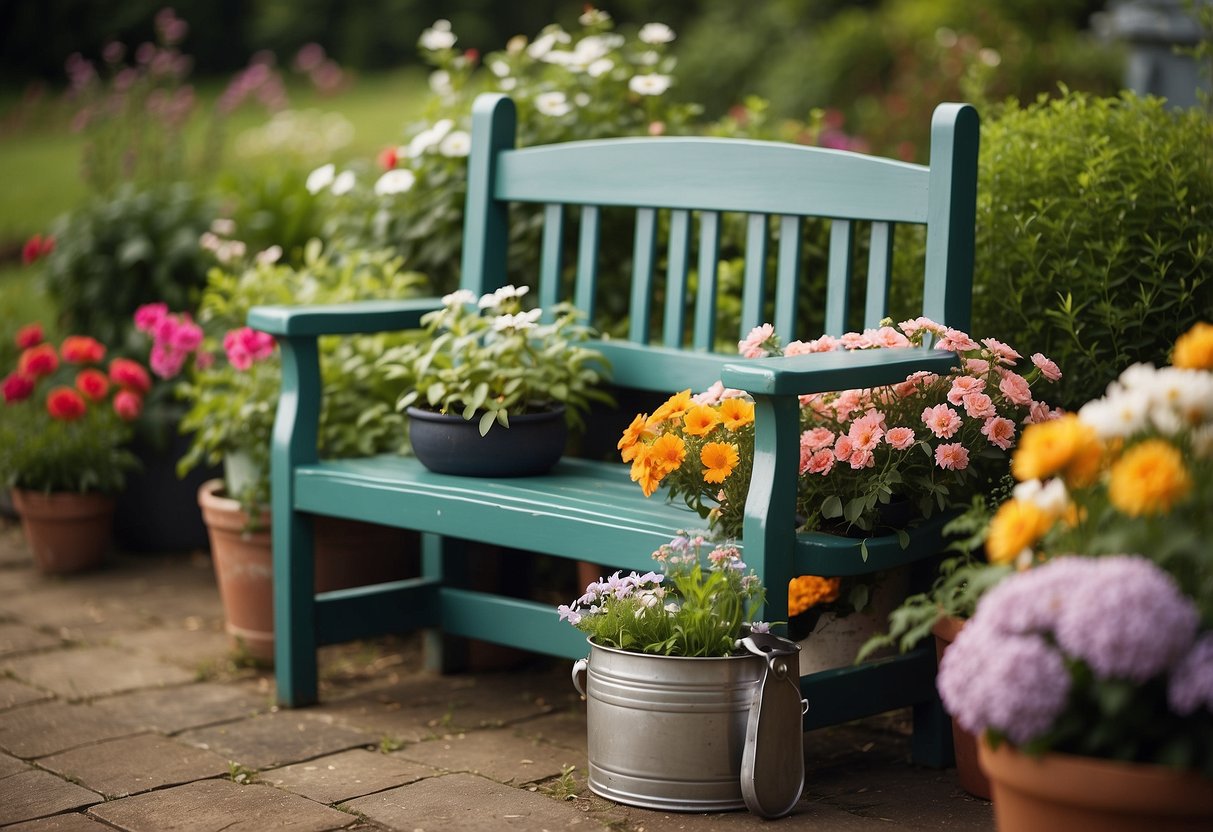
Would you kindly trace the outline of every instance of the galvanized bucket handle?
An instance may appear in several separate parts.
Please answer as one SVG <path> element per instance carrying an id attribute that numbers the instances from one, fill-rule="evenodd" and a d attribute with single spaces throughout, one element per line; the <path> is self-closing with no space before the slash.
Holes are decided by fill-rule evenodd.
<path id="1" fill-rule="evenodd" d="M 798 643 L 768 633 L 752 633 L 737 642 L 739 646 L 766 660 L 767 669 L 756 691 L 749 713 L 741 769 L 741 787 L 746 806 L 753 813 L 768 819 L 781 817 L 791 812 L 802 794 L 805 774 L 802 739 L 802 718 L 808 707 L 807 701 L 802 699 L 799 684 Z"/>

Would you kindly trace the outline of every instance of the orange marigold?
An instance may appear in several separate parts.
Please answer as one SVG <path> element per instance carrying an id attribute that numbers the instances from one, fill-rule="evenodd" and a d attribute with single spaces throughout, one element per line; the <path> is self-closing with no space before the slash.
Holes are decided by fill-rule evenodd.
<path id="1" fill-rule="evenodd" d="M 1012 472 L 1018 480 L 1046 479 L 1060 473 L 1070 487 L 1084 487 L 1091 484 L 1098 475 L 1103 458 L 1103 448 L 1092 428 L 1079 420 L 1075 414 L 1066 414 L 1060 418 L 1027 426 L 1022 434 L 1011 464 Z"/>
<path id="2" fill-rule="evenodd" d="M 700 460 L 705 467 L 703 473 L 704 482 L 721 484 L 733 471 L 739 460 L 739 450 L 736 445 L 731 443 L 712 442 L 704 445 L 700 454 Z"/>
<path id="3" fill-rule="evenodd" d="M 672 396 L 655 410 L 648 420 L 649 426 L 654 426 L 666 421 L 680 417 L 694 404 L 691 394 L 691 390 L 688 388 Z"/>
<path id="4" fill-rule="evenodd" d="M 1206 322 L 1199 322 L 1176 340 L 1173 348 L 1171 362 L 1174 367 L 1189 369 L 1198 369 L 1213 370 L 1213 324 Z"/>
<path id="5" fill-rule="evenodd" d="M 707 436 L 721 421 L 720 417 L 713 407 L 702 405 L 695 405 L 685 412 L 683 419 L 683 430 L 687 435 L 699 437 Z"/>
<path id="6" fill-rule="evenodd" d="M 803 613 L 820 603 L 827 603 L 835 601 L 839 597 L 841 581 L 838 577 L 826 578 L 810 575 L 795 577 L 789 582 L 788 611 L 789 616 L 795 616 Z"/>
<path id="7" fill-rule="evenodd" d="M 621 451 L 622 462 L 632 462 L 639 450 L 638 445 L 646 435 L 652 435 L 652 430 L 647 426 L 648 414 L 640 414 L 634 418 L 631 424 L 627 427 L 616 447 Z"/>
<path id="8" fill-rule="evenodd" d="M 1108 498 L 1117 510 L 1129 516 L 1158 515 L 1169 513 L 1176 503 L 1188 494 L 1192 486 L 1192 481 L 1179 450 L 1164 439 L 1154 438 L 1142 441 L 1128 450 L 1111 468 L 1108 485 Z"/>
<path id="9" fill-rule="evenodd" d="M 1053 518 L 1036 504 L 1026 500 L 1011 499 L 1002 504 L 990 522 L 986 545 L 987 554 L 991 563 L 1000 564 L 1010 563 L 1024 550 L 1032 546 L 1040 540 L 1053 524 Z"/>
<path id="10" fill-rule="evenodd" d="M 722 421 L 727 430 L 734 431 L 754 421 L 754 402 L 741 398 L 728 398 L 721 402 L 719 414 Z"/>

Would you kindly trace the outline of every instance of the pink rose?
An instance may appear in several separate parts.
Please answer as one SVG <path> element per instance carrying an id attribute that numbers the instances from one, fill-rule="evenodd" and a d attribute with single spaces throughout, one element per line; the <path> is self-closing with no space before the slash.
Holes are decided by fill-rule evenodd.
<path id="1" fill-rule="evenodd" d="M 1015 425 L 1011 420 L 996 416 L 986 420 L 981 430 L 982 434 L 986 436 L 990 443 L 1003 450 L 1007 450 L 1014 444 L 1015 432 Z"/>
<path id="2" fill-rule="evenodd" d="M 822 449 L 815 452 L 810 459 L 807 469 L 808 473 L 817 474 L 824 476 L 831 471 L 835 463 L 835 455 L 830 449 Z"/>
<path id="3" fill-rule="evenodd" d="M 834 455 L 840 461 L 844 461 L 848 460 L 855 450 L 853 439 L 846 435 L 842 435 L 838 437 L 834 446 Z"/>
<path id="4" fill-rule="evenodd" d="M 999 388 L 1008 399 L 1015 404 L 1027 406 L 1032 404 L 1031 388 L 1027 381 L 1021 376 L 1013 372 L 1006 371 L 999 383 Z"/>
<path id="5" fill-rule="evenodd" d="M 898 450 L 906 450 L 913 446 L 915 442 L 915 438 L 914 431 L 907 427 L 895 427 L 888 430 L 884 438 L 887 444 Z"/>
<path id="6" fill-rule="evenodd" d="M 970 417 L 981 419 L 996 416 L 996 410 L 992 399 L 984 393 L 976 392 L 964 396 L 963 401 L 963 405 L 966 412 Z"/>
<path id="7" fill-rule="evenodd" d="M 1032 363 L 1039 369 L 1041 373 L 1048 381 L 1053 382 L 1057 381 L 1062 377 L 1062 373 L 1056 364 L 1039 352 L 1032 354 L 1031 359 Z"/>
<path id="8" fill-rule="evenodd" d="M 946 404 L 940 404 L 933 407 L 927 408 L 922 412 L 922 421 L 932 432 L 938 438 L 950 438 L 960 429 L 961 421 L 959 414 Z"/>
<path id="9" fill-rule="evenodd" d="M 948 328 L 944 333 L 943 337 L 937 345 L 937 348 L 957 352 L 961 352 L 978 349 L 979 345 L 967 334 L 959 330 Z"/>
<path id="10" fill-rule="evenodd" d="M 1021 357 L 1019 353 L 1008 345 L 993 338 L 986 338 L 982 340 L 982 344 L 986 346 L 1000 363 L 1013 366 Z"/>
<path id="11" fill-rule="evenodd" d="M 969 452 L 964 446 L 958 443 L 941 444 L 936 450 L 935 455 L 936 464 L 943 470 L 964 470 L 968 467 Z"/>
<path id="12" fill-rule="evenodd" d="M 849 461 L 851 468 L 857 470 L 874 466 L 874 455 L 871 449 L 863 449 L 857 448 L 850 456 Z"/>
<path id="13" fill-rule="evenodd" d="M 834 433 L 826 427 L 816 427 L 803 433 L 801 437 L 801 446 L 809 448 L 811 451 L 815 451 L 832 446 L 836 438 Z"/>
<path id="14" fill-rule="evenodd" d="M 974 393 L 979 393 L 985 389 L 986 383 L 983 379 L 967 376 L 960 376 L 953 380 L 952 386 L 947 395 L 947 399 L 952 405 L 960 406 L 965 396 Z"/>

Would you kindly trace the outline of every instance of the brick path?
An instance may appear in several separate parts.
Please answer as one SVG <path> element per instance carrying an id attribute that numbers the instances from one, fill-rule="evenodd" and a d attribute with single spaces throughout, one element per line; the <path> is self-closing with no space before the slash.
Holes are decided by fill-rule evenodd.
<path id="1" fill-rule="evenodd" d="M 229 651 L 208 555 L 116 556 L 100 571 L 63 579 L 36 575 L 17 526 L 0 519 L 0 826 L 7 830 L 75 832 L 193 830 L 393 830 L 439 832 L 466 830 L 718 830 L 767 828 L 767 823 L 744 812 L 710 815 L 670 814 L 615 805 L 587 791 L 584 707 L 569 684 L 567 663 L 538 659 L 508 672 L 439 676 L 423 673 L 416 639 L 391 639 L 324 649 L 322 706 L 291 711 L 273 708 L 273 679 L 267 672 L 240 666 Z M 808 778 L 804 800 L 776 829 L 856 831 L 899 829 L 991 830 L 991 805 L 960 792 L 953 773 L 911 766 L 903 713 L 896 714 L 812 733 L 806 738 Z"/>

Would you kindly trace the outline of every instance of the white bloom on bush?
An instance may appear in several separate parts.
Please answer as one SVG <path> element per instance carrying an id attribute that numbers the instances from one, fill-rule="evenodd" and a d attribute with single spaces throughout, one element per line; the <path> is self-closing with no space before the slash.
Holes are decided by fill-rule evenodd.
<path id="1" fill-rule="evenodd" d="M 429 150 L 439 145 L 442 140 L 450 131 L 454 125 L 453 120 L 443 118 L 430 127 L 418 133 L 409 143 L 407 147 L 407 157 L 416 159 Z"/>
<path id="2" fill-rule="evenodd" d="M 566 115 L 572 110 L 565 94 L 559 91 L 550 91 L 536 96 L 535 103 L 536 108 L 542 115 L 557 117 Z"/>
<path id="3" fill-rule="evenodd" d="M 499 84 L 500 90 L 507 92 L 513 90 L 517 85 L 517 79 L 512 77 L 502 78 Z"/>
<path id="4" fill-rule="evenodd" d="M 1069 505 L 1069 497 L 1064 482 L 1058 478 L 1054 478 L 1043 484 L 1039 479 L 1027 480 L 1016 485 L 1013 490 L 1013 497 L 1017 500 L 1034 504 L 1049 516 L 1060 517 L 1065 513 Z"/>
<path id="5" fill-rule="evenodd" d="M 523 331 L 534 329 L 541 314 L 541 309 L 534 309 L 514 314 L 506 314 L 495 317 L 492 322 L 494 330 L 500 332 L 508 330 Z"/>
<path id="6" fill-rule="evenodd" d="M 471 144 L 470 135 L 465 131 L 460 130 L 451 132 L 440 142 L 439 151 L 443 156 L 453 158 L 465 157 L 469 155 Z"/>
<path id="7" fill-rule="evenodd" d="M 278 245 L 273 245 L 255 254 L 254 260 L 257 264 L 266 265 L 271 265 L 278 262 L 281 258 L 283 254 L 283 249 Z"/>
<path id="8" fill-rule="evenodd" d="M 579 92 L 574 97 L 573 101 L 576 106 L 583 108 L 590 104 L 591 100 L 590 95 L 584 92 Z"/>
<path id="9" fill-rule="evenodd" d="M 659 63 L 661 57 L 659 53 L 653 50 L 649 50 L 639 54 L 637 61 L 638 65 L 654 67 Z"/>
<path id="10" fill-rule="evenodd" d="M 199 245 L 202 249 L 213 253 L 217 251 L 222 242 L 220 238 L 213 232 L 208 231 L 199 236 Z"/>
<path id="11" fill-rule="evenodd" d="M 246 247 L 242 241 L 236 240 L 226 240 L 221 242 L 214 252 L 215 256 L 220 263 L 229 264 L 244 258 Z"/>
<path id="12" fill-rule="evenodd" d="M 605 23 L 611 20 L 610 14 L 604 10 L 598 9 L 587 5 L 578 19 L 581 25 L 587 27 L 601 23 Z"/>
<path id="13" fill-rule="evenodd" d="M 499 78 L 504 78 L 510 76 L 510 67 L 505 61 L 499 60 L 493 60 L 488 62 L 488 67 L 493 74 Z"/>
<path id="14" fill-rule="evenodd" d="M 230 236 L 234 234 L 236 229 L 236 224 L 231 218 L 216 218 L 211 224 L 211 231 L 218 235 L 225 236 Z"/>
<path id="15" fill-rule="evenodd" d="M 329 187 L 333 182 L 335 177 L 335 165 L 330 163 L 317 168 L 310 173 L 306 180 L 306 188 L 312 194 L 317 194 L 321 191 Z"/>
<path id="16" fill-rule="evenodd" d="M 609 58 L 602 58 L 593 62 L 587 67 L 586 72 L 592 77 L 597 78 L 611 71 L 615 65 L 614 61 Z"/>
<path id="17" fill-rule="evenodd" d="M 653 22 L 645 24 L 639 31 L 638 38 L 643 42 L 649 44 L 663 44 L 671 42 L 675 39 L 675 35 L 672 29 L 664 23 Z"/>
<path id="18" fill-rule="evenodd" d="M 1079 409 L 1079 417 L 1082 422 L 1090 426 L 1101 439 L 1109 439 L 1129 436 L 1144 427 L 1148 417 L 1150 406 L 1150 399 L 1140 391 L 1125 391 L 1119 394 L 1088 402 Z"/>
<path id="19" fill-rule="evenodd" d="M 526 295 L 530 288 L 526 286 L 515 287 L 512 283 L 499 288 L 492 293 L 487 293 L 481 296 L 478 301 L 479 308 L 484 309 L 495 308 L 504 302 L 516 298 L 520 298 Z"/>
<path id="20" fill-rule="evenodd" d="M 454 90 L 449 71 L 443 70 L 436 70 L 430 74 L 428 82 L 432 92 L 441 97 L 448 97 L 453 94 Z"/>
<path id="21" fill-rule="evenodd" d="M 386 171 L 375 183 L 374 192 L 378 195 L 392 195 L 406 192 L 412 188 L 416 180 L 415 174 L 408 169 L 399 168 Z"/>
<path id="22" fill-rule="evenodd" d="M 640 95 L 653 96 L 664 94 L 670 87 L 673 80 L 667 75 L 652 73 L 654 74 L 636 75 L 631 78 L 628 85 L 631 91 Z"/>
<path id="23" fill-rule="evenodd" d="M 337 175 L 332 184 L 331 189 L 332 193 L 339 196 L 348 193 L 353 190 L 356 183 L 356 177 L 353 171 L 347 170 Z"/>
<path id="24" fill-rule="evenodd" d="M 477 302 L 477 297 L 471 290 L 465 289 L 460 289 L 452 293 L 443 296 L 442 301 L 444 305 L 449 307 L 466 305 Z"/>
<path id="25" fill-rule="evenodd" d="M 987 66 L 994 67 L 1000 65 L 1002 59 L 1000 53 L 992 48 L 986 47 L 979 50 L 978 55 L 980 61 Z"/>
<path id="26" fill-rule="evenodd" d="M 570 43 L 571 37 L 559 27 L 553 27 L 540 36 L 526 48 L 526 52 L 532 59 L 541 60 L 559 43 L 564 44 Z"/>
<path id="27" fill-rule="evenodd" d="M 423 31 L 419 39 L 419 46 L 424 49 L 432 51 L 437 51 L 451 48 L 457 42 L 457 37 L 451 30 L 451 25 L 449 21 L 444 19 L 439 19 L 429 28 Z"/>

